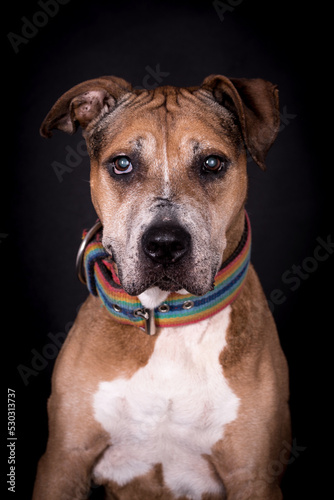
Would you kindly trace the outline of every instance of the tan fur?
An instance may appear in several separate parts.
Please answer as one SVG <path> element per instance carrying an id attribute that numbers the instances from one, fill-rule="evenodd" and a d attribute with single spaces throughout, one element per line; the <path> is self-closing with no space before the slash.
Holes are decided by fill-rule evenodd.
<path id="1" fill-rule="evenodd" d="M 187 265 L 178 269 L 178 278 L 193 288 L 201 275 L 200 291 L 205 294 L 211 283 L 207 275 L 213 270 L 214 274 L 236 248 L 243 232 L 247 181 L 245 144 L 255 160 L 263 169 L 265 155 L 276 135 L 278 128 L 277 89 L 263 80 L 229 79 L 215 75 L 206 79 L 201 86 L 185 89 L 162 87 L 152 91 L 134 90 L 126 81 L 113 77 L 105 77 L 78 85 L 59 99 L 46 118 L 41 129 L 44 136 L 50 136 L 53 127 L 72 133 L 80 123 L 83 129 L 91 159 L 91 190 L 93 203 L 103 226 L 103 243 L 113 248 L 123 287 L 146 286 L 150 269 L 142 264 L 138 244 L 143 231 L 155 216 L 175 216 L 192 232 L 194 255 Z M 270 464 L 278 458 L 284 442 L 290 439 L 288 399 L 288 371 L 272 317 L 255 271 L 250 267 L 242 292 L 233 304 L 226 346 L 219 355 L 223 375 L 241 403 L 237 419 L 227 425 L 222 439 L 213 446 L 211 454 L 206 456 L 212 475 L 223 482 L 228 500 L 280 500 L 279 478 L 270 476 Z M 118 377 L 129 378 L 148 363 L 159 334 L 151 338 L 138 328 L 121 325 L 112 320 L 97 298 L 90 296 L 82 307 L 57 360 L 53 375 L 52 392 L 48 405 L 50 435 L 45 455 L 40 459 L 33 500 L 84 500 L 88 496 L 94 465 L 112 443 L 109 435 L 94 418 L 92 398 L 102 380 L 111 381 Z M 110 481 L 106 486 L 107 499 L 128 500 L 186 500 L 186 497 L 175 497 L 165 484 L 162 464 L 156 463 L 149 472 L 122 486 Z M 222 154 L 229 158 L 231 164 L 223 178 L 214 182 L 202 182 L 194 165 L 199 148 L 203 155 Z M 109 159 L 119 155 L 133 157 L 140 154 L 141 162 L 135 182 L 120 182 L 112 178 L 106 167 Z M 173 211 L 163 211 L 156 201 L 167 197 Z M 218 500 L 218 495 L 202 494 L 202 500 Z"/>
<path id="2" fill-rule="evenodd" d="M 270 466 L 280 450 L 284 448 L 284 442 L 290 441 L 290 421 L 288 403 L 288 374 L 286 361 L 281 349 L 275 326 L 255 271 L 252 266 L 248 272 L 247 282 L 239 299 L 232 306 L 232 322 L 229 330 L 228 345 L 221 355 L 222 366 L 231 386 L 242 402 L 239 418 L 227 426 L 223 440 L 214 446 L 212 460 L 223 480 L 231 498 L 239 498 L 240 483 L 245 482 L 245 487 L 250 491 L 249 495 L 241 498 L 277 500 L 282 498 L 276 477 L 272 476 Z"/>

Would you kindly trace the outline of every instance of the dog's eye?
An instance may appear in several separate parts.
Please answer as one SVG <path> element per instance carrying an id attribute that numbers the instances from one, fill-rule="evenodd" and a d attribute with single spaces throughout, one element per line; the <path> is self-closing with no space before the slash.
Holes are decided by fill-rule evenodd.
<path id="1" fill-rule="evenodd" d="M 116 158 L 112 161 L 114 173 L 119 175 L 122 174 L 126 174 L 130 173 L 133 169 L 132 163 L 131 163 L 130 159 L 126 156 L 120 156 Z"/>
<path id="2" fill-rule="evenodd" d="M 215 155 L 211 155 L 206 158 L 203 163 L 203 169 L 208 172 L 218 172 L 224 168 L 225 164 L 224 159 L 220 157 Z"/>

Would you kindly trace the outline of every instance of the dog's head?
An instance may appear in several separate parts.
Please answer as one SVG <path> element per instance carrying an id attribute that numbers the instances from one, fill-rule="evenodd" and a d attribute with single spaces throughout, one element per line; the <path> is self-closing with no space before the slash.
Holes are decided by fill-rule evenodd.
<path id="1" fill-rule="evenodd" d="M 246 149 L 260 167 L 264 168 L 265 157 L 277 134 L 279 125 L 278 92 L 275 86 L 261 79 L 230 79 L 215 74 L 206 78 L 201 86 L 192 88 L 160 87 L 153 90 L 133 89 L 129 83 L 117 77 L 103 77 L 79 84 L 64 94 L 55 104 L 43 122 L 40 133 L 50 138 L 52 129 L 59 129 L 72 134 L 81 125 L 91 160 L 91 193 L 94 206 L 103 226 L 103 245 L 115 260 L 122 285 L 130 295 L 138 295 L 153 287 L 168 291 L 186 290 L 195 295 L 205 294 L 212 288 L 214 278 L 222 263 L 237 246 L 243 229 L 243 208 L 247 193 Z"/>

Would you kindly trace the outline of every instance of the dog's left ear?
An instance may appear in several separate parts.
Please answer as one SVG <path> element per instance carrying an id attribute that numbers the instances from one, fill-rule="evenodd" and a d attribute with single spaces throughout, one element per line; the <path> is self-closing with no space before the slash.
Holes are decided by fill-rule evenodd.
<path id="1" fill-rule="evenodd" d="M 200 88 L 210 91 L 215 101 L 224 106 L 237 115 L 246 146 L 254 161 L 265 171 L 265 158 L 278 133 L 280 123 L 278 89 L 276 85 L 262 79 L 230 78 L 219 75 L 211 75 L 204 80 Z"/>
<path id="2" fill-rule="evenodd" d="M 53 106 L 42 123 L 40 130 L 41 135 L 48 138 L 52 136 L 52 129 L 59 129 L 72 135 L 80 125 L 84 130 L 95 119 L 105 112 L 112 111 L 116 106 L 118 100 L 124 95 L 132 90 L 131 84 L 120 78 L 112 76 L 105 76 L 95 79 L 86 81 L 75 86 L 60 97 Z"/>

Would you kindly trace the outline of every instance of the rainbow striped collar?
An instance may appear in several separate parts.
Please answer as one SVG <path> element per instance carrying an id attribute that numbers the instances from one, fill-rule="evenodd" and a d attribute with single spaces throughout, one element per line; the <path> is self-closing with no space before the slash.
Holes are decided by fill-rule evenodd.
<path id="1" fill-rule="evenodd" d="M 154 335 L 156 328 L 188 325 L 209 318 L 231 304 L 238 296 L 244 284 L 250 262 L 251 244 L 251 231 L 250 222 L 247 214 L 245 211 L 245 228 L 241 241 L 231 257 L 225 261 L 216 276 L 214 289 L 203 296 L 183 295 L 176 293 L 171 293 L 163 303 L 153 310 L 145 309 L 137 297 L 128 295 L 122 288 L 109 255 L 102 246 L 102 227 L 99 221 L 90 230 L 84 232 L 83 239 L 77 258 L 77 268 L 79 279 L 87 285 L 89 291 L 92 295 L 100 297 L 102 303 L 114 319 L 122 324 L 136 326 L 143 329 L 150 335 Z"/>

